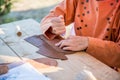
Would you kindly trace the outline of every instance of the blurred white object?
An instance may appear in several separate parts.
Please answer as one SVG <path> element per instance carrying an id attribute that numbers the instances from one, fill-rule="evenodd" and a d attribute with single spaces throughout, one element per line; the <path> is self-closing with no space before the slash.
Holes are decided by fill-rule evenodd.
<path id="1" fill-rule="evenodd" d="M 17 31 L 17 36 L 21 36 L 22 34 L 20 26 L 17 25 L 16 27 Z"/>
<path id="2" fill-rule="evenodd" d="M 98 80 L 92 72 L 88 70 L 83 70 L 77 75 L 75 80 Z"/>
<path id="3" fill-rule="evenodd" d="M 20 32 L 20 26 L 17 25 L 16 27 L 18 32 L 19 30 Z"/>
<path id="4" fill-rule="evenodd" d="M 60 35 L 65 39 L 66 39 L 71 35 L 75 35 L 74 27 L 74 23 L 69 24 L 71 25 L 66 26 L 66 32 L 63 34 Z"/>
<path id="5" fill-rule="evenodd" d="M 25 63 L 21 65 L 16 67 L 9 70 L 9 72 L 5 74 L 0 76 L 0 80 L 50 80 L 50 79 L 41 73 L 36 70 L 32 65 L 28 63 Z"/>
<path id="6" fill-rule="evenodd" d="M 0 34 L 5 34 L 5 33 L 1 27 L 0 30 Z"/>

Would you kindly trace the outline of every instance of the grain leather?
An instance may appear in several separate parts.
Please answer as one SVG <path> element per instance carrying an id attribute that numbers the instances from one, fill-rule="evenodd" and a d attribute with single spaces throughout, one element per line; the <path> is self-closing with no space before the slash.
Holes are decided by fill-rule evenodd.
<path id="1" fill-rule="evenodd" d="M 58 59 L 66 60 L 68 58 L 64 55 L 67 54 L 74 53 L 71 51 L 65 51 L 55 46 L 55 42 L 56 43 L 63 39 L 64 38 L 62 38 L 59 36 L 52 40 L 48 40 L 48 39 L 43 36 L 45 35 L 36 35 L 29 37 L 25 39 L 26 41 L 30 43 L 39 48 L 39 51 L 36 52 L 38 53 L 48 57 Z"/>

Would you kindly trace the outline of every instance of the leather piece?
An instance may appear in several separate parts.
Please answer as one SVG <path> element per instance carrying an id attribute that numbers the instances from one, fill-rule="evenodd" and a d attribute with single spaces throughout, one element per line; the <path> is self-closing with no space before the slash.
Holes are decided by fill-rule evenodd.
<path id="1" fill-rule="evenodd" d="M 8 71 L 9 70 L 7 65 L 0 65 L 0 75 L 7 73 Z"/>
<path id="2" fill-rule="evenodd" d="M 70 54 L 74 52 L 72 51 L 66 51 L 59 48 L 55 46 L 55 42 L 56 43 L 60 41 L 64 39 L 63 38 L 59 36 L 58 36 L 52 40 L 50 40 L 46 39 L 43 35 L 39 35 L 39 37 L 49 45 L 55 50 L 61 53 L 68 54 Z"/>
<path id="3" fill-rule="evenodd" d="M 29 37 L 25 39 L 24 40 L 39 48 L 40 45 L 41 47 L 44 43 L 40 38 L 40 37 L 36 35 Z"/>
<path id="4" fill-rule="evenodd" d="M 24 64 L 25 62 L 29 62 L 33 61 L 31 62 L 36 62 L 44 64 L 50 66 L 57 66 L 58 64 L 56 60 L 55 59 L 47 58 L 38 58 L 34 59 L 30 59 L 23 61 L 18 62 L 6 63 L 0 63 L 0 69 L 4 69 L 3 67 L 5 67 L 5 72 L 6 71 L 6 67 L 8 67 L 8 69 L 11 69 L 20 65 Z"/>
<path id="5" fill-rule="evenodd" d="M 58 64 L 56 60 L 55 59 L 47 58 L 38 58 L 34 59 L 31 59 L 37 62 L 42 63 L 46 65 L 53 66 L 57 66 Z"/>
<path id="6" fill-rule="evenodd" d="M 64 55 L 67 54 L 74 53 L 71 51 L 65 51 L 55 46 L 55 43 L 59 42 L 59 41 L 63 39 L 60 37 L 59 36 L 52 40 L 49 40 L 44 37 L 44 35 L 35 35 L 30 37 L 29 37 L 25 39 L 26 41 L 30 43 L 39 48 L 39 51 L 36 52 L 38 53 L 48 57 L 58 59 L 66 60 L 68 58 Z"/>
<path id="7" fill-rule="evenodd" d="M 67 60 L 67 57 L 62 53 L 57 52 L 57 51 L 50 47 L 48 46 L 50 45 L 46 45 L 43 47 L 44 46 L 39 47 L 40 50 L 36 52 L 42 55 L 47 56 L 47 57 L 56 59 Z"/>

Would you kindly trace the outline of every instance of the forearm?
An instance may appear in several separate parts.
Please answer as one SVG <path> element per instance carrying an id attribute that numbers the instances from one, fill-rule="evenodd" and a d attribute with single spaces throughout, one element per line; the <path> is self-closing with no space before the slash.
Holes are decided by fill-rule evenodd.
<path id="1" fill-rule="evenodd" d="M 89 44 L 87 49 L 86 52 L 98 59 L 108 65 L 114 67 L 120 67 L 120 45 L 118 45 L 119 42 L 116 43 L 111 41 L 106 41 L 94 38 L 89 38 Z"/>

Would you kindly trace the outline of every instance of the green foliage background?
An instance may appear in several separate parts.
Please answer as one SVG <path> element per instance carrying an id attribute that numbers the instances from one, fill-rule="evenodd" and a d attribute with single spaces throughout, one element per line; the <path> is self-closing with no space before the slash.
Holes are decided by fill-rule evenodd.
<path id="1" fill-rule="evenodd" d="M 11 22 L 20 20 L 27 19 L 31 18 L 39 22 L 43 19 L 44 16 L 48 14 L 50 10 L 60 2 L 63 0 L 0 0 L 0 25 L 3 24 Z"/>
<path id="2" fill-rule="evenodd" d="M 0 16 L 1 16 L 10 12 L 11 7 L 12 3 L 11 0 L 0 0 Z"/>

